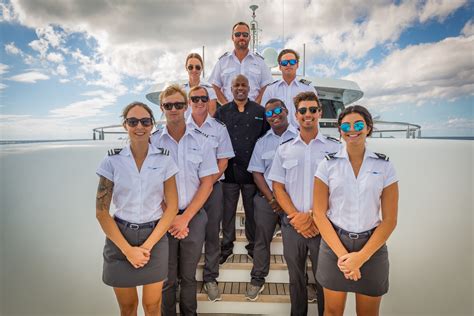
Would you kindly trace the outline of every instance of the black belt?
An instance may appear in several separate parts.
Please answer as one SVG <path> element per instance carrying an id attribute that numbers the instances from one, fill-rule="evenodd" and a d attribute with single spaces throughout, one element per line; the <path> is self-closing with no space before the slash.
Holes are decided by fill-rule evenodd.
<path id="1" fill-rule="evenodd" d="M 114 220 L 119 223 L 120 223 L 133 230 L 136 230 L 146 228 L 153 228 L 156 226 L 159 221 L 160 220 L 152 221 L 148 222 L 139 224 L 131 223 L 122 219 L 118 218 L 119 217 L 114 217 Z"/>
<path id="2" fill-rule="evenodd" d="M 336 232 L 342 235 L 346 235 L 347 236 L 351 239 L 355 240 L 364 238 L 368 238 L 372 235 L 376 228 L 374 228 L 370 230 L 358 233 L 350 232 L 347 231 L 333 224 L 333 226 Z"/>

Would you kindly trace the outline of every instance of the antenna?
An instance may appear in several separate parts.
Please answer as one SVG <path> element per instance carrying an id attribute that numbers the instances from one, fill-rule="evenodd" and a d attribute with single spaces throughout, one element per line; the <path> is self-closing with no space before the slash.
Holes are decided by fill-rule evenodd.
<path id="1" fill-rule="evenodd" d="M 250 23 L 250 30 L 252 34 L 252 52 L 256 53 L 258 50 L 259 37 L 258 34 L 259 32 L 258 23 L 255 18 L 256 18 L 256 16 L 255 12 L 258 8 L 258 5 L 250 5 L 250 7 L 249 7 L 252 11 L 252 20 Z"/>

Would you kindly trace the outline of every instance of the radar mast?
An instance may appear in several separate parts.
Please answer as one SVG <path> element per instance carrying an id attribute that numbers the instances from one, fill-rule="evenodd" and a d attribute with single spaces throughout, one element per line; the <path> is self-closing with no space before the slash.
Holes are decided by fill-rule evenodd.
<path id="1" fill-rule="evenodd" d="M 258 28 L 258 23 L 256 20 L 256 16 L 255 12 L 258 8 L 258 5 L 250 5 L 250 7 L 249 7 L 252 11 L 252 19 L 250 23 L 250 29 L 252 38 L 251 49 L 254 54 L 258 51 L 259 39 L 259 32 L 262 30 Z"/>

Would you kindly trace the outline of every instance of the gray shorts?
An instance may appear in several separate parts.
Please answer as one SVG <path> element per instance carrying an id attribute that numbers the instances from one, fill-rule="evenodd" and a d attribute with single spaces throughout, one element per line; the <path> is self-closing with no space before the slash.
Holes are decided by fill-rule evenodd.
<path id="1" fill-rule="evenodd" d="M 132 287 L 160 282 L 166 279 L 168 271 L 168 239 L 166 233 L 155 245 L 151 251 L 151 256 L 149 262 L 143 267 L 138 269 L 134 268 L 121 251 L 110 239 L 106 238 L 103 254 L 104 261 L 103 266 L 103 282 L 108 285 L 114 287 Z M 143 228 L 136 230 L 127 227 L 123 224 L 116 222 L 119 229 L 130 245 L 134 246 L 138 246 L 142 245 L 155 228 Z"/>
<path id="2" fill-rule="evenodd" d="M 337 266 L 338 259 L 336 255 L 324 240 L 321 240 L 319 259 L 316 276 L 318 282 L 325 288 L 335 291 L 352 292 L 375 297 L 380 296 L 388 292 L 389 284 L 389 264 L 387 246 L 383 245 L 380 249 L 376 251 L 373 255 L 361 268 L 361 279 L 357 281 L 347 280 Z M 340 239 L 344 246 L 349 252 L 360 251 L 370 238 L 350 239 L 348 235 L 338 234 Z"/>

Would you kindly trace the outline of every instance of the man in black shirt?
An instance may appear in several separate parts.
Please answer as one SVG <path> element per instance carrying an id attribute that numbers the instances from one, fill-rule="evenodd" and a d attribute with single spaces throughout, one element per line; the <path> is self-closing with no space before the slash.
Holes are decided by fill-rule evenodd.
<path id="1" fill-rule="evenodd" d="M 216 111 L 215 118 L 225 123 L 229 133 L 234 151 L 235 157 L 230 159 L 226 170 L 224 174 L 225 178 L 223 181 L 224 211 L 222 224 L 223 238 L 221 245 L 221 256 L 220 263 L 222 264 L 233 255 L 233 243 L 236 239 L 235 228 L 235 222 L 236 210 L 240 192 L 242 193 L 242 197 L 245 214 L 245 229 L 246 237 L 249 243 L 246 247 L 249 256 L 253 258 L 253 252 L 255 236 L 255 228 L 253 198 L 256 193 L 257 189 L 253 179 L 252 174 L 247 171 L 248 166 L 254 147 L 258 138 L 264 135 L 269 128 L 268 124 L 265 119 L 264 108 L 258 104 L 248 99 L 249 87 L 249 81 L 245 76 L 240 74 L 233 79 L 231 89 L 234 100 L 222 106 Z"/>

